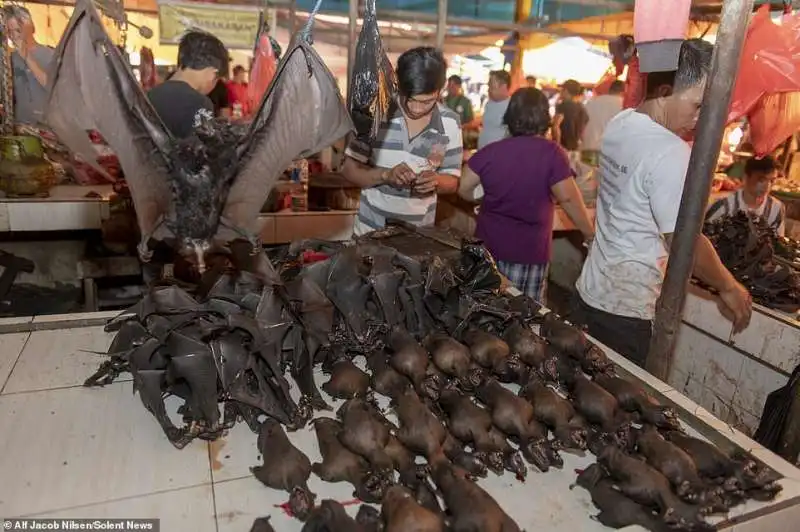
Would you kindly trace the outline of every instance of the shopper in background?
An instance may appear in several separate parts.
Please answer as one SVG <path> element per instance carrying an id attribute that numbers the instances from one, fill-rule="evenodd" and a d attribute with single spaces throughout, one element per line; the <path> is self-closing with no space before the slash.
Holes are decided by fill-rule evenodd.
<path id="1" fill-rule="evenodd" d="M 613 117 L 617 115 L 622 109 L 624 86 L 624 82 L 617 80 L 610 85 L 608 93 L 596 96 L 588 100 L 585 105 L 586 112 L 588 116 L 588 122 L 582 135 L 581 150 L 585 154 L 586 152 L 593 153 L 599 152 L 602 136 L 606 127 Z"/>
<path id="2" fill-rule="evenodd" d="M 577 154 L 580 148 L 580 141 L 589 118 L 585 108 L 582 103 L 583 87 L 576 80 L 567 80 L 561 87 L 561 101 L 556 105 L 554 121 L 556 128 L 555 134 L 559 143 L 575 159 L 580 158 Z"/>
<path id="3" fill-rule="evenodd" d="M 228 71 L 228 53 L 223 43 L 217 38 L 205 32 L 191 31 L 184 35 L 179 44 L 177 70 L 170 79 L 150 90 L 146 95 L 166 126 L 175 137 L 181 138 L 188 137 L 203 121 L 214 117 L 214 105 L 208 96 L 220 80 L 220 76 Z"/>
<path id="4" fill-rule="evenodd" d="M 463 86 L 463 81 L 461 77 L 454 75 L 447 80 L 447 92 L 445 102 L 447 107 L 458 114 L 462 126 L 468 126 L 473 122 L 474 118 L 473 108 L 471 103 L 464 93 Z"/>
<path id="5" fill-rule="evenodd" d="M 780 200 L 771 196 L 770 192 L 778 174 L 778 165 L 774 158 L 769 156 L 760 159 L 753 157 L 747 160 L 745 167 L 745 174 L 743 187 L 727 196 L 718 200 L 709 207 L 705 220 L 708 222 L 731 216 L 743 211 L 762 217 L 778 236 L 785 237 L 785 229 L 786 207 Z"/>
<path id="6" fill-rule="evenodd" d="M 523 88 L 515 92 L 511 97 L 503 118 L 511 137 L 490 144 L 471 157 L 459 184 L 459 195 L 471 202 L 476 186 L 483 185 L 484 195 L 478 217 L 476 235 L 483 240 L 497 262 L 499 270 L 522 292 L 540 302 L 545 303 L 547 279 L 554 215 L 554 197 L 589 242 L 593 237 L 593 226 L 583 202 L 566 154 L 560 146 L 544 137 L 551 124 L 548 99 L 539 89 Z"/>
<path id="7" fill-rule="evenodd" d="M 537 88 L 537 80 L 536 76 L 530 75 L 526 77 L 526 83 L 528 88 Z"/>
<path id="8" fill-rule="evenodd" d="M 225 75 L 220 77 L 208 96 L 212 103 L 214 116 L 217 117 L 230 118 L 232 114 L 231 104 L 229 99 L 227 75 Z"/>
<path id="9" fill-rule="evenodd" d="M 244 67 L 240 65 L 236 65 L 233 69 L 233 78 L 227 83 L 228 101 L 234 118 L 240 118 L 249 114 L 247 73 Z"/>
<path id="10" fill-rule="evenodd" d="M 509 105 L 511 77 L 507 71 L 501 70 L 490 72 L 488 87 L 488 92 L 489 100 L 484 109 L 482 120 L 482 127 L 478 142 L 478 150 L 491 143 L 505 138 L 508 134 L 508 130 L 504 120 L 504 115 Z"/>
<path id="11" fill-rule="evenodd" d="M 358 214 L 354 226 L 354 234 L 359 235 L 384 227 L 387 218 L 397 219 L 420 226 L 431 226 L 435 222 L 437 193 L 448 194 L 457 192 L 463 157 L 462 138 L 458 115 L 438 102 L 446 79 L 446 61 L 441 52 L 433 47 L 419 47 L 407 51 L 400 56 L 396 69 L 398 92 L 394 114 L 381 128 L 373 144 L 368 146 L 354 139 L 348 146 L 342 172 L 345 178 L 362 189 Z"/>
<path id="12" fill-rule="evenodd" d="M 47 72 L 54 55 L 54 49 L 40 44 L 35 39 L 35 27 L 30 12 L 22 6 L 6 4 L 2 7 L 6 22 L 8 37 L 15 48 L 12 54 L 14 109 L 14 121 L 34 125 L 43 125 L 44 115 L 47 102 Z"/>
<path id="13" fill-rule="evenodd" d="M 650 344 L 656 302 L 660 294 L 677 218 L 691 151 L 689 146 L 681 137 L 695 130 L 705 87 L 710 72 L 713 46 L 698 38 L 682 43 L 677 71 L 652 73 L 647 78 L 645 100 L 637 109 L 622 110 L 608 125 L 602 140 L 600 163 L 600 186 L 596 211 L 596 235 L 576 286 L 579 297 L 572 321 L 588 327 L 589 334 L 642 367 L 645 363 Z M 732 319 L 735 331 L 741 331 L 750 321 L 753 301 L 746 289 L 726 270 L 709 240 L 702 234 L 696 239 L 694 275 L 719 292 L 721 312 Z"/>

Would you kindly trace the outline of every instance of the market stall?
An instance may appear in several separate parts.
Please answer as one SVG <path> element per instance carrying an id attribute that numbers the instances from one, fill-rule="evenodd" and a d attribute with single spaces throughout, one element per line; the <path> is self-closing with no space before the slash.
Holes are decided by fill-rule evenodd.
<path id="1" fill-rule="evenodd" d="M 106 350 L 113 337 L 102 328 L 116 314 L 88 314 L 24 318 L 0 323 L 1 377 L 5 384 L 0 399 L 0 440 L 7 451 L 0 458 L 0 472 L 11 481 L 0 484 L 0 511 L 5 516 L 70 517 L 75 516 L 114 517 L 125 511 L 136 511 L 139 517 L 161 518 L 162 530 L 246 530 L 256 518 L 270 516 L 270 523 L 278 532 L 300 530 L 303 524 L 285 512 L 287 493 L 261 484 L 248 469 L 265 458 L 254 433 L 242 422 L 208 442 L 196 439 L 179 451 L 170 445 L 155 421 L 129 391 L 133 384 L 123 372 L 116 382 L 94 389 L 79 386 L 101 362 L 93 352 Z M 800 515 L 800 485 L 795 468 L 730 427 L 668 385 L 654 378 L 600 345 L 619 376 L 646 391 L 652 401 L 675 411 L 686 434 L 711 443 L 727 455 L 744 451 L 779 477 L 780 493 L 770 502 L 750 501 L 712 519 L 718 530 L 757 530 L 764 532 L 787 530 Z M 562 452 L 564 467 L 543 472 L 529 470 L 524 484 L 506 472 L 502 477 L 492 473 L 476 482 L 522 529 L 603 531 L 609 529 L 592 516 L 596 513 L 589 491 L 574 485 L 578 472 L 587 470 L 596 460 L 590 452 Z M 318 498 L 342 502 L 350 516 L 355 516 L 362 501 L 354 501 L 350 484 L 324 482 L 312 473 L 307 486 Z M 288 433 L 289 441 L 314 463 L 325 459 L 313 430 L 303 429 Z M 332 418 L 344 402 L 326 393 L 329 376 L 317 366 L 313 379 L 334 410 L 317 412 L 317 417 Z M 435 235 L 436 240 L 425 245 L 413 241 L 417 252 L 424 257 L 427 248 L 440 250 L 445 237 Z M 99 484 L 84 472 L 88 470 L 115 472 Z M 179 398 L 166 401 L 170 416 L 179 405 Z M 385 409 L 389 400 L 378 394 L 378 404 Z M 144 462 L 149 473 L 142 474 Z M 128 458 L 120 463 L 120 453 Z"/>

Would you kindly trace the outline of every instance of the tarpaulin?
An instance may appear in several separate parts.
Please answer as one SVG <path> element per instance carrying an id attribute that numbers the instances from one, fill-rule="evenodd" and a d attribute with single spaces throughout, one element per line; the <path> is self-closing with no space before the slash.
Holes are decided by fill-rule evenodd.
<path id="1" fill-rule="evenodd" d="M 790 135 L 800 127 L 800 97 L 796 93 L 800 92 L 800 14 L 785 15 L 780 25 L 774 23 L 770 17 L 769 6 L 764 6 L 757 11 L 750 24 L 744 44 L 728 120 L 731 122 L 747 116 L 751 124 L 751 140 L 757 155 L 764 155 L 772 152 Z"/>
<path id="2" fill-rule="evenodd" d="M 629 108 L 636 107 L 641 103 L 644 98 L 644 94 L 646 79 L 646 75 L 641 73 L 639 69 L 639 60 L 638 55 L 634 55 L 629 62 L 623 98 L 623 108 Z"/>
<path id="3" fill-rule="evenodd" d="M 634 12 L 634 38 L 639 52 L 641 72 L 657 72 L 677 70 L 680 49 L 682 42 L 685 38 L 687 30 L 691 5 L 691 0 L 636 0 Z"/>
<path id="4" fill-rule="evenodd" d="M 266 32 L 262 32 L 258 39 L 253 62 L 250 73 L 249 82 L 247 88 L 247 105 L 244 106 L 243 113 L 247 115 L 258 110 L 262 99 L 276 73 L 277 67 L 277 59 L 269 36 Z"/>
<path id="5" fill-rule="evenodd" d="M 142 47 L 140 53 L 140 64 L 139 68 L 140 76 L 140 83 L 144 91 L 147 91 L 154 87 L 158 82 L 154 57 L 151 49 L 147 47 Z"/>

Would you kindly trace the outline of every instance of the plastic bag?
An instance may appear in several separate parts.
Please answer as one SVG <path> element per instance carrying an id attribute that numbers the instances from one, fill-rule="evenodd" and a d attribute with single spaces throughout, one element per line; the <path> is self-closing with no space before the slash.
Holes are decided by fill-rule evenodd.
<path id="1" fill-rule="evenodd" d="M 625 85 L 623 101 L 623 109 L 637 107 L 643 101 L 646 81 L 646 75 L 639 72 L 639 62 L 638 55 L 634 55 L 628 64 L 628 70 Z"/>
<path id="2" fill-rule="evenodd" d="M 348 106 L 356 130 L 357 138 L 362 141 L 369 142 L 377 136 L 381 124 L 389 118 L 390 109 L 396 93 L 396 80 L 394 70 L 385 52 L 379 31 L 376 10 L 375 0 L 366 0 L 362 27 L 356 45 L 352 82 L 348 95 Z"/>
<path id="3" fill-rule="evenodd" d="M 678 66 L 680 49 L 686 34 L 692 0 L 672 0 L 668 2 L 661 0 L 636 0 L 634 12 L 634 35 L 640 58 L 640 71 L 645 72 L 659 72 L 676 70 Z"/>
<path id="4" fill-rule="evenodd" d="M 266 32 L 262 32 L 259 36 L 257 42 L 254 59 L 251 69 L 249 82 L 247 88 L 247 100 L 245 108 L 243 111 L 246 116 L 258 110 L 264 95 L 269 87 L 277 71 L 277 59 L 269 36 Z"/>
<path id="5" fill-rule="evenodd" d="M 157 76 L 153 53 L 148 47 L 142 47 L 140 53 L 140 83 L 144 91 L 147 91 L 154 87 L 157 83 Z"/>
<path id="6" fill-rule="evenodd" d="M 800 126 L 800 96 L 794 93 L 800 92 L 800 14 L 784 16 L 781 26 L 773 23 L 770 17 L 769 6 L 763 6 L 753 17 L 746 36 L 728 118 L 729 123 L 747 115 L 751 123 L 751 138 L 757 155 L 769 154 Z"/>
<path id="7" fill-rule="evenodd" d="M 789 442 L 788 448 L 782 448 L 781 442 L 786 429 L 793 400 L 797 393 L 798 386 L 800 386 L 800 366 L 796 366 L 786 385 L 768 394 L 758 428 L 754 436 L 755 441 L 794 464 L 798 458 L 798 442 Z"/>

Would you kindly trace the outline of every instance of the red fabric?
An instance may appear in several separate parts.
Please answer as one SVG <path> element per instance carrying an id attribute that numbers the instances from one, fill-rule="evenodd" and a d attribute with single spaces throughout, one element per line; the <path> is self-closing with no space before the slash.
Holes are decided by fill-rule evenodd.
<path id="1" fill-rule="evenodd" d="M 691 0 L 672 0 L 668 1 L 660 0 L 636 0 L 634 11 L 634 35 L 636 43 L 651 42 L 674 39 L 685 39 L 691 5 Z"/>
<path id="2" fill-rule="evenodd" d="M 634 55 L 628 63 L 628 68 L 623 99 L 623 108 L 629 108 L 636 107 L 641 103 L 644 98 L 645 82 L 646 75 L 640 73 L 639 68 L 639 60 L 637 55 Z"/>
<path id="3" fill-rule="evenodd" d="M 273 48 L 268 35 L 264 33 L 259 38 L 250 74 L 250 80 L 247 93 L 248 108 L 254 113 L 259 109 L 262 99 L 269 87 L 275 75 L 277 68 L 277 62 Z"/>
<path id="4" fill-rule="evenodd" d="M 781 26 L 774 24 L 770 17 L 769 6 L 764 5 L 759 9 L 750 24 L 745 41 L 728 119 L 730 123 L 747 115 L 751 125 L 751 140 L 756 154 L 760 156 L 771 153 L 793 132 L 800 128 L 800 77 L 800 14 L 784 15 Z"/>
<path id="5" fill-rule="evenodd" d="M 231 108 L 237 103 L 242 106 L 242 112 L 244 116 L 249 115 L 251 111 L 248 93 L 248 83 L 239 83 L 231 81 L 226 84 L 228 94 L 229 104 Z"/>
<path id="6" fill-rule="evenodd" d="M 616 69 L 613 65 L 609 69 L 597 83 L 592 91 L 596 95 L 603 95 L 608 93 L 613 82 L 617 80 L 618 77 Z"/>
<path id="7" fill-rule="evenodd" d="M 153 53 L 148 47 L 142 47 L 140 54 L 140 82 L 144 91 L 147 91 L 157 84 L 157 76 Z"/>

